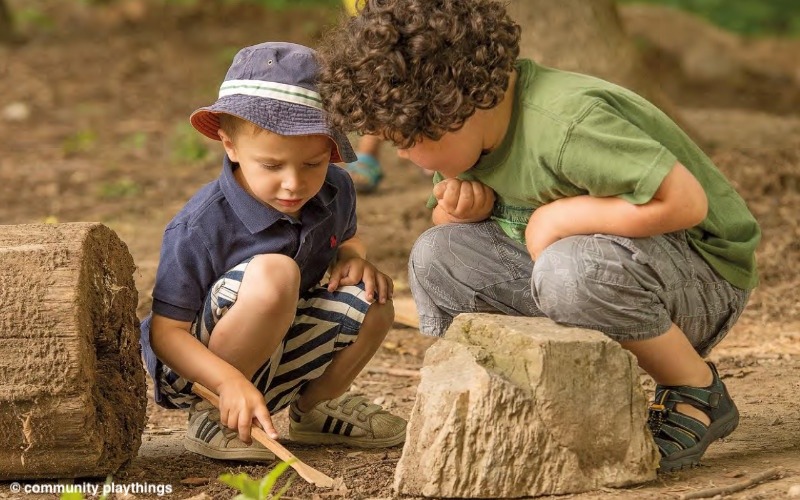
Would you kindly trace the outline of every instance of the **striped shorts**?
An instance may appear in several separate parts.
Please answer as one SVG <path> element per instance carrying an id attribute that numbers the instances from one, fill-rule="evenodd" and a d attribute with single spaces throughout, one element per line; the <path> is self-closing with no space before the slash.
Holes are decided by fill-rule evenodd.
<path id="1" fill-rule="evenodd" d="M 271 357 L 257 370 L 252 379 L 253 384 L 264 394 L 269 412 L 274 413 L 286 407 L 294 400 L 305 383 L 319 377 L 330 363 L 336 352 L 352 344 L 356 339 L 365 315 L 370 305 L 365 298 L 364 285 L 344 286 L 331 293 L 320 285 L 303 294 L 298 303 L 295 319 L 288 332 Z M 215 326 L 236 301 L 240 285 L 250 258 L 227 272 L 214 283 L 204 302 L 204 306 L 191 326 L 191 333 L 207 347 Z M 191 391 L 191 382 L 181 377 L 167 366 L 159 363 L 158 384 L 161 392 L 171 406 L 187 409 L 198 398 Z"/>

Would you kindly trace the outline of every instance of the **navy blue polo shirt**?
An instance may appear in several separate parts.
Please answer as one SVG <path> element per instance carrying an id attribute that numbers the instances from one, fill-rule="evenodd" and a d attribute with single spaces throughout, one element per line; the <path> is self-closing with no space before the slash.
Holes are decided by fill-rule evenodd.
<path id="1" fill-rule="evenodd" d="M 221 175 L 196 193 L 166 227 L 162 243 L 160 258 L 153 295 L 152 312 L 180 321 L 193 321 L 202 307 L 204 298 L 214 282 L 227 271 L 248 258 L 261 254 L 281 254 L 293 258 L 301 272 L 300 295 L 319 283 L 338 251 L 338 246 L 356 234 L 356 199 L 353 184 L 348 174 L 336 165 L 329 165 L 325 181 L 319 193 L 302 207 L 299 220 L 260 202 L 244 190 L 233 177 L 234 165 L 226 155 Z M 148 370 L 155 380 L 157 361 L 149 342 L 150 316 L 142 324 L 142 347 Z"/>

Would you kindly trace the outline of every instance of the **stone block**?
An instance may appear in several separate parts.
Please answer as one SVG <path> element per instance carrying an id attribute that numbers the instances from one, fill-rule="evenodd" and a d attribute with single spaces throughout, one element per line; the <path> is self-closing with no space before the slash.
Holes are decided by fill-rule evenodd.
<path id="1" fill-rule="evenodd" d="M 427 351 L 403 453 L 396 471 L 394 487 L 397 494 L 432 497 L 495 498 L 579 493 L 603 487 L 622 487 L 655 479 L 659 456 L 646 424 L 647 401 L 639 379 L 639 370 L 634 357 L 600 332 L 560 326 L 545 318 L 524 318 L 484 314 L 466 314 L 458 316 L 444 337 Z"/>

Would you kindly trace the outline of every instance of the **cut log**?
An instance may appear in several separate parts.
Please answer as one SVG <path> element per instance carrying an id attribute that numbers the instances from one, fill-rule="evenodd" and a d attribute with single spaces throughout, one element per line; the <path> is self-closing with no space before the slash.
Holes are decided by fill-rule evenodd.
<path id="1" fill-rule="evenodd" d="M 101 477 L 114 472 L 137 455 L 145 422 L 146 387 L 138 340 L 137 293 L 133 277 L 135 266 L 127 247 L 112 230 L 100 224 L 75 223 L 71 224 L 0 226 L 0 357 L 0 480 L 38 478 Z"/>
<path id="2" fill-rule="evenodd" d="M 433 497 L 484 498 L 508 498 L 579 493 L 605 487 L 625 486 L 655 479 L 659 455 L 646 426 L 646 399 L 640 383 L 636 358 L 599 332 L 560 326 L 545 318 L 524 318 L 485 314 L 465 314 L 457 317 L 443 339 L 428 349 L 402 455 L 396 470 L 394 488 L 401 495 Z"/>

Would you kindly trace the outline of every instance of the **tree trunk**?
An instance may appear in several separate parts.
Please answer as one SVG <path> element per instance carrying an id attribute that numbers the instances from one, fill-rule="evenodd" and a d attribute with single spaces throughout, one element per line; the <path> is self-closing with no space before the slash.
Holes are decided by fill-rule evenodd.
<path id="1" fill-rule="evenodd" d="M 649 100 L 676 121 L 689 135 L 696 136 L 685 124 L 671 102 L 647 73 L 638 50 L 623 29 L 614 0 L 513 0 L 508 0 L 508 13 L 522 26 L 521 56 L 530 58 L 547 66 L 593 75 L 631 89 Z"/>
<path id="2" fill-rule="evenodd" d="M 126 246 L 113 231 L 99 224 L 78 223 L 74 224 L 2 226 L 0 230 L 0 424 L 0 480 L 39 478 L 102 477 L 114 472 L 137 454 L 145 421 L 146 387 L 138 340 L 137 293 L 133 277 L 135 266 Z"/>
<path id="3" fill-rule="evenodd" d="M 15 32 L 13 18 L 10 9 L 5 0 L 0 0 L 0 43 L 7 43 L 15 41 L 17 38 Z"/>

